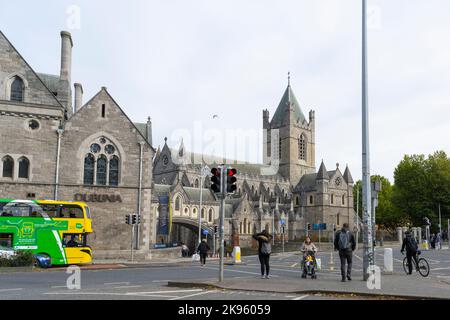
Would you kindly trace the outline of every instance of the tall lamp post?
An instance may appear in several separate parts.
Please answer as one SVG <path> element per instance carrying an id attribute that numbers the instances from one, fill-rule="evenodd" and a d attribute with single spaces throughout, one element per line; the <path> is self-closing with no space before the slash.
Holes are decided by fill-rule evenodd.
<path id="1" fill-rule="evenodd" d="M 362 0 L 362 202 L 364 231 L 364 243 L 363 266 L 363 278 L 366 282 L 369 278 L 369 268 L 372 268 L 373 264 L 372 245 L 372 232 L 371 209 L 371 196 L 370 173 L 370 166 L 369 129 L 368 106 L 368 92 L 367 69 L 367 0 Z"/>

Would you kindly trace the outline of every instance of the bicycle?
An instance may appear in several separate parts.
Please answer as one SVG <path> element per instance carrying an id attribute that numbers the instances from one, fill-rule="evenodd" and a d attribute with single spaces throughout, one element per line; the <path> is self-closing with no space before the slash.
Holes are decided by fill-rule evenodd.
<path id="1" fill-rule="evenodd" d="M 415 270 L 419 272 L 422 277 L 426 277 L 429 275 L 430 269 L 428 262 L 425 258 L 418 258 L 421 253 L 419 250 L 416 254 L 417 263 L 416 265 L 416 261 L 413 257 L 411 260 L 413 264 L 413 268 L 415 268 Z M 406 274 L 409 274 L 409 267 L 407 259 L 407 257 L 405 257 L 403 261 L 403 268 Z"/>

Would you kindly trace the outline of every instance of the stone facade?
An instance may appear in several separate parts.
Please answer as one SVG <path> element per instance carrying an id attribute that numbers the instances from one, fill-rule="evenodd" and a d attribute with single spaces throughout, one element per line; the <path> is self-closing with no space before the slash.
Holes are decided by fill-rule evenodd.
<path id="1" fill-rule="evenodd" d="M 61 32 L 62 60 L 60 75 L 37 74 L 14 48 L 0 31 L 0 133 L 2 140 L 0 147 L 0 198 L 29 199 L 55 199 L 69 201 L 85 201 L 90 206 L 94 230 L 88 241 L 96 253 L 130 249 L 131 227 L 125 224 L 125 215 L 129 213 L 141 213 L 141 223 L 137 230 L 139 236 L 134 247 L 139 247 L 141 256 L 150 250 L 156 240 L 155 227 L 155 218 L 151 213 L 152 183 L 152 160 L 155 152 L 150 144 L 151 136 L 151 123 L 132 123 L 104 86 L 85 106 L 81 102 L 82 89 L 77 92 L 75 104 L 78 110 L 72 110 L 71 69 L 71 52 L 73 44 L 70 33 Z M 86 157 L 94 158 L 92 181 L 86 181 Z M 18 99 L 13 83 L 18 77 L 22 84 Z M 7 159 L 12 159 L 14 165 L 11 176 L 7 167 Z M 29 164 L 25 173 L 19 162 L 25 158 Z M 112 161 L 117 161 L 117 168 L 112 166 Z M 99 161 L 104 161 L 105 166 L 100 166 Z"/>

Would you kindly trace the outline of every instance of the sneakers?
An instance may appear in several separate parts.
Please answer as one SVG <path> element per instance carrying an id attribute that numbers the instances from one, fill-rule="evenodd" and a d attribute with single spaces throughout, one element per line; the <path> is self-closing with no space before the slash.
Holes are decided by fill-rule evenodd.
<path id="1" fill-rule="evenodd" d="M 268 275 L 266 275 L 265 278 L 268 279 L 271 277 Z"/>
<path id="2" fill-rule="evenodd" d="M 265 276 L 263 275 L 262 274 L 261 279 L 265 279 Z"/>
<path id="3" fill-rule="evenodd" d="M 347 278 L 350 282 L 352 280 L 350 275 L 347 275 Z"/>

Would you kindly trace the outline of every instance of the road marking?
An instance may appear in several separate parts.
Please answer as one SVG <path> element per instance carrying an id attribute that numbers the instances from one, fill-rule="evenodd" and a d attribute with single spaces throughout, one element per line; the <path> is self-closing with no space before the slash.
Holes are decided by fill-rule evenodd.
<path id="1" fill-rule="evenodd" d="M 67 286 L 51 286 L 52 289 L 61 288 L 67 288 Z"/>
<path id="2" fill-rule="evenodd" d="M 300 296 L 293 299 L 291 300 L 301 300 L 309 296 L 307 295 L 302 295 L 304 296 Z"/>
<path id="3" fill-rule="evenodd" d="M 184 290 L 179 290 L 161 291 L 141 292 L 130 292 L 127 294 L 156 294 L 173 293 L 181 293 L 196 292 L 203 291 L 203 289 L 188 289 Z"/>
<path id="4" fill-rule="evenodd" d="M 136 285 L 134 286 L 121 286 L 113 287 L 113 289 L 117 289 L 130 288 L 138 288 L 143 286 L 139 285 Z"/>
<path id="5" fill-rule="evenodd" d="M 156 294 L 152 295 L 153 294 L 142 294 L 126 293 L 122 293 L 94 292 L 83 292 L 74 291 L 70 292 L 48 292 L 43 294 L 48 295 L 97 295 L 103 295 L 124 296 L 136 296 L 140 297 L 144 296 L 149 297 L 156 297 L 173 298 L 173 296 L 169 295 L 160 295 Z"/>
<path id="6" fill-rule="evenodd" d="M 355 253 L 354 256 L 361 261 L 363 261 L 363 259 L 357 255 Z"/>
<path id="7" fill-rule="evenodd" d="M 167 282 L 171 281 L 173 280 L 153 280 L 152 283 Z"/>
<path id="8" fill-rule="evenodd" d="M 9 289 L 0 289 L 0 292 L 4 292 L 15 291 L 19 291 L 24 289 L 22 288 L 13 288 Z"/>
<path id="9" fill-rule="evenodd" d="M 104 283 L 104 285 L 128 285 L 131 283 L 127 282 L 113 282 L 109 283 Z"/>
<path id="10" fill-rule="evenodd" d="M 293 267 L 292 268 L 297 266 L 299 263 L 297 262 L 293 264 L 289 267 Z"/>
<path id="11" fill-rule="evenodd" d="M 203 291 L 205 292 L 201 292 L 185 296 L 181 296 L 170 299 L 168 300 L 175 300 L 184 299 L 195 296 L 202 295 L 210 293 L 216 292 L 218 291 Z"/>
<path id="12" fill-rule="evenodd" d="M 224 271 L 231 272 L 245 273 L 248 274 L 259 275 L 262 273 L 244 271 L 240 270 L 234 270 L 225 268 Z M 205 269 L 218 270 L 218 268 L 204 267 Z M 271 274 L 271 277 L 279 277 L 275 275 L 272 276 Z"/>

